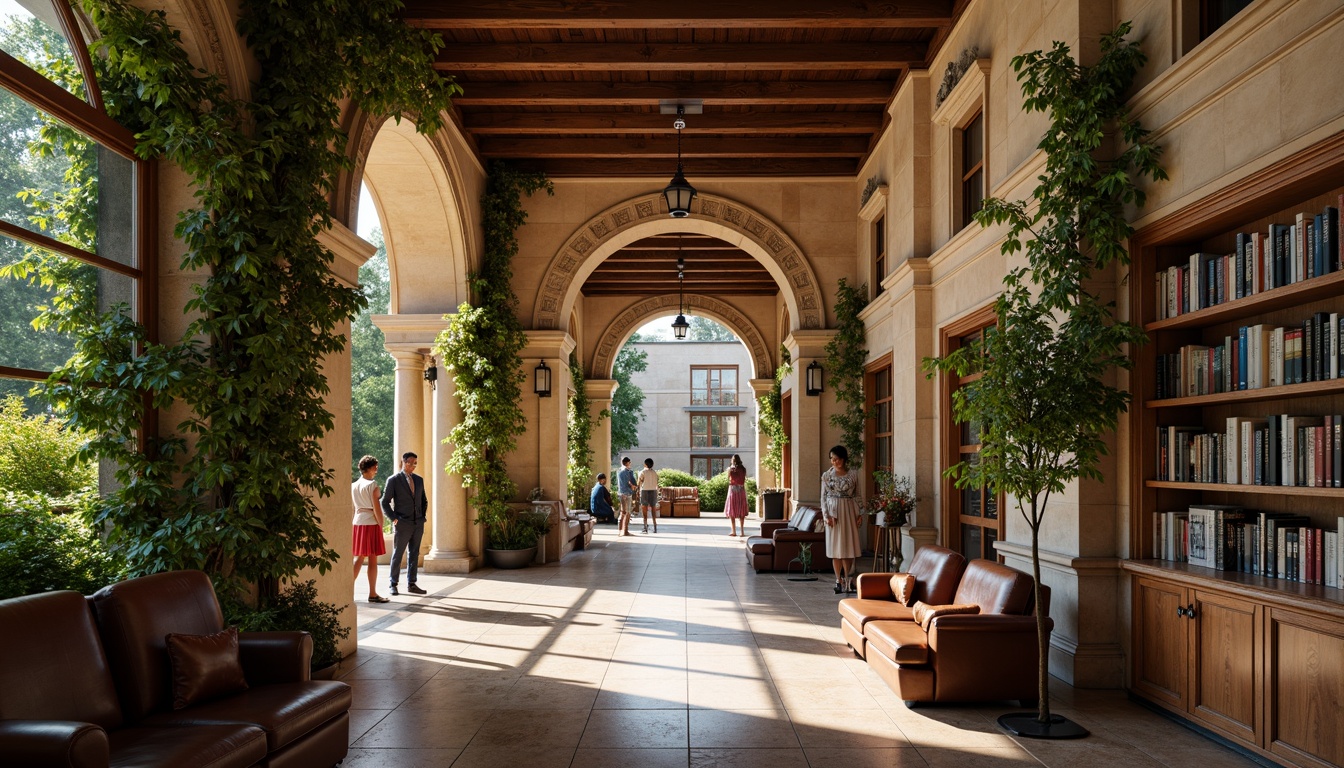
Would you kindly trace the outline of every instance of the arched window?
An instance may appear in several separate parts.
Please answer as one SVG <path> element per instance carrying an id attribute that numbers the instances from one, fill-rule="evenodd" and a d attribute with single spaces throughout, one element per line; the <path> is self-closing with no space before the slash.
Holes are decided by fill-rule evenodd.
<path id="1" fill-rule="evenodd" d="M 98 313 L 120 310 L 147 328 L 152 342 L 155 327 L 153 163 L 134 157 L 135 136 L 107 115 L 78 17 L 64 0 L 20 0 L 0 6 L 0 183 L 0 269 L 11 274 L 0 279 L 0 395 L 27 396 L 34 382 L 45 380 L 72 355 L 76 341 L 70 329 L 42 326 L 34 322 L 54 300 Z M 14 266 L 40 263 L 60 278 L 60 286 L 37 284 L 33 272 Z"/>

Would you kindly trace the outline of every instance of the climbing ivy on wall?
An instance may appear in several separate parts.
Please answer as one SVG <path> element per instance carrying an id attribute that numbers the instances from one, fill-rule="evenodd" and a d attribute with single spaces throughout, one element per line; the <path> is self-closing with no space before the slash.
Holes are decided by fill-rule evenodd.
<path id="1" fill-rule="evenodd" d="M 758 412 L 758 424 L 761 431 L 767 435 L 768 441 L 765 451 L 760 460 L 761 465 L 775 475 L 777 482 L 782 481 L 782 472 L 783 448 L 788 442 L 788 435 L 782 420 L 782 382 L 792 371 L 791 358 L 788 350 L 781 347 L 781 365 L 776 369 L 771 390 L 757 398 Z"/>
<path id="2" fill-rule="evenodd" d="M 136 132 L 138 154 L 178 166 L 193 184 L 196 205 L 179 214 L 175 232 L 184 247 L 178 268 L 196 276 L 193 297 L 180 309 L 191 319 L 180 340 L 154 345 L 121 305 L 104 312 L 57 284 L 70 301 L 53 301 L 48 320 L 77 337 L 76 353 L 52 377 L 46 394 L 76 427 L 94 432 L 83 457 L 112 460 L 120 487 L 105 498 L 95 515 L 136 574 L 178 568 L 205 568 L 224 586 L 257 581 L 267 596 L 277 582 L 310 567 L 325 572 L 338 557 L 322 535 L 314 498 L 332 493 L 320 441 L 335 422 L 324 406 L 329 390 L 322 368 L 324 359 L 345 349 L 344 323 L 365 304 L 362 294 L 331 275 L 332 256 L 315 238 L 332 223 L 328 200 L 338 174 L 349 167 L 338 119 L 345 99 L 374 114 L 410 115 L 424 134 L 438 130 L 457 86 L 433 72 L 438 37 L 408 28 L 393 15 L 402 7 L 396 0 L 328 0 L 322 3 L 243 2 L 238 27 L 260 66 L 250 101 L 232 100 L 222 80 L 193 66 L 163 12 L 140 9 L 121 0 L 82 0 L 101 36 L 93 47 L 109 114 Z M 183 414 L 174 435 L 136 440 L 136 430 L 152 416 L 149 405 Z M 40 258 L 29 264 L 36 275 L 61 276 Z"/>
<path id="3" fill-rule="evenodd" d="M 590 399 L 587 395 L 583 370 L 575 353 L 571 352 L 569 363 L 569 370 L 574 389 L 567 403 L 568 416 L 567 433 L 568 440 L 567 483 L 568 501 L 571 508 L 587 508 L 589 500 L 588 492 L 594 477 L 591 467 L 593 459 L 591 447 L 592 419 L 590 411 Z M 604 418 L 609 415 L 609 411 L 603 410 Z"/>
<path id="4" fill-rule="evenodd" d="M 517 488 L 509 476 L 504 458 L 516 447 L 518 437 L 526 431 L 526 418 L 521 408 L 523 373 L 521 353 L 528 342 L 516 312 L 518 302 L 512 288 L 512 259 L 519 250 L 516 233 L 528 217 L 522 206 L 522 197 L 543 190 L 553 195 L 552 185 L 542 174 L 518 172 L 501 163 L 491 164 L 481 204 L 484 250 L 480 269 L 469 276 L 476 304 L 463 303 L 436 340 L 435 349 L 453 375 L 456 395 L 464 415 L 446 440 L 454 446 L 446 470 L 462 475 L 464 487 L 471 488 L 477 523 L 491 530 L 508 520 L 508 503 L 515 495 Z"/>
<path id="5" fill-rule="evenodd" d="M 859 315 L 866 305 L 867 284 L 856 287 L 850 286 L 844 278 L 839 278 L 837 290 L 836 315 L 838 319 L 837 333 L 826 346 L 828 379 L 836 399 L 843 407 L 842 411 L 830 417 L 831 424 L 842 431 L 842 442 L 848 449 L 850 467 L 861 467 L 864 448 L 865 425 L 868 415 L 865 406 L 863 387 L 864 366 L 867 356 L 865 326 Z"/>

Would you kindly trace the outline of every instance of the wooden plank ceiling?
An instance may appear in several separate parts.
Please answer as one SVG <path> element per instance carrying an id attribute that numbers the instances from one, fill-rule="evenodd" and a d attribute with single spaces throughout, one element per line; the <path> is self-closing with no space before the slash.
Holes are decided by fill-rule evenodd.
<path id="1" fill-rule="evenodd" d="M 687 114 L 681 153 L 688 181 L 710 177 L 855 176 L 885 126 L 886 107 L 906 71 L 927 66 L 965 3 L 955 0 L 868 2 L 861 0 L 555 0 L 408 0 L 403 15 L 410 23 L 437 31 L 445 42 L 436 67 L 462 84 L 464 94 L 455 99 L 455 116 L 482 160 L 503 159 L 520 168 L 542 170 L 552 177 L 668 177 L 676 169 L 677 141 L 673 115 L 660 114 L 660 100 L 700 100 L 704 114 Z M 671 274 L 671 280 L 651 279 L 640 296 L 675 291 L 675 255 L 655 264 L 650 255 L 662 250 L 632 246 L 603 265 L 584 288 L 590 296 L 628 292 L 618 284 L 629 272 L 656 267 Z M 687 236 L 687 290 L 691 292 L 692 264 L 701 259 L 722 266 L 719 294 L 763 292 L 753 278 L 769 275 L 743 252 L 691 251 Z"/>

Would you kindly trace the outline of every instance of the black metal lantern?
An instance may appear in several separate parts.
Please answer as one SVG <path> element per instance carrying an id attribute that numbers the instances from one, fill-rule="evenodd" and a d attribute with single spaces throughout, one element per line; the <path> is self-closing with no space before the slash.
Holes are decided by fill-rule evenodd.
<path id="1" fill-rule="evenodd" d="M 689 329 L 689 324 L 684 315 L 680 313 L 672 324 L 676 340 L 685 340 Z"/>
<path id="2" fill-rule="evenodd" d="M 684 177 L 681 158 L 681 131 L 685 126 L 683 106 L 678 106 L 676 119 L 673 124 L 677 131 L 677 170 L 671 181 L 663 191 L 664 196 L 671 216 L 675 218 L 684 218 L 689 216 L 691 203 L 697 194 L 696 190 Z"/>
<path id="3" fill-rule="evenodd" d="M 429 366 L 424 370 L 423 375 L 424 381 L 429 384 L 432 390 L 436 389 L 437 373 L 437 368 L 433 356 L 430 356 L 429 361 Z"/>
<path id="4" fill-rule="evenodd" d="M 824 372 L 822 367 L 814 360 L 806 367 L 806 394 L 810 396 L 816 396 L 824 391 L 824 385 L 823 378 Z"/>
<path id="5" fill-rule="evenodd" d="M 534 391 L 537 396 L 542 397 L 550 397 L 552 392 L 551 371 L 543 359 L 534 370 Z"/>
<path id="6" fill-rule="evenodd" d="M 689 324 L 684 315 L 684 294 L 683 287 L 685 262 L 680 253 L 681 241 L 679 236 L 678 241 L 679 254 L 677 262 L 679 294 L 679 313 L 672 325 L 675 338 L 682 341 L 686 338 L 689 328 Z"/>

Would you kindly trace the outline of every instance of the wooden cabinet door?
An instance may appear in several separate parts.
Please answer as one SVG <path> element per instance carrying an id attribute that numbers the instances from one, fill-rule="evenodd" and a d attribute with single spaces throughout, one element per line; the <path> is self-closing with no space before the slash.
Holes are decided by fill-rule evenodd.
<path id="1" fill-rule="evenodd" d="M 1134 583 L 1134 609 L 1133 613 L 1134 639 L 1134 688 L 1152 700 L 1182 711 L 1188 710 L 1189 661 L 1190 657 L 1189 637 L 1191 621 L 1182 614 L 1188 602 L 1188 590 L 1170 583 L 1138 577 Z"/>
<path id="2" fill-rule="evenodd" d="M 1344 766 L 1344 665 L 1344 622 L 1271 607 L 1267 627 L 1268 658 L 1265 674 L 1268 691 L 1264 748 L 1290 763 L 1306 766 Z"/>
<path id="3" fill-rule="evenodd" d="M 1258 744 L 1262 709 L 1262 674 L 1260 666 L 1263 655 L 1262 606 L 1229 595 L 1193 590 L 1194 617 L 1185 619 L 1193 629 L 1193 675 L 1189 691 L 1191 716 L 1214 729 L 1236 738 Z"/>

